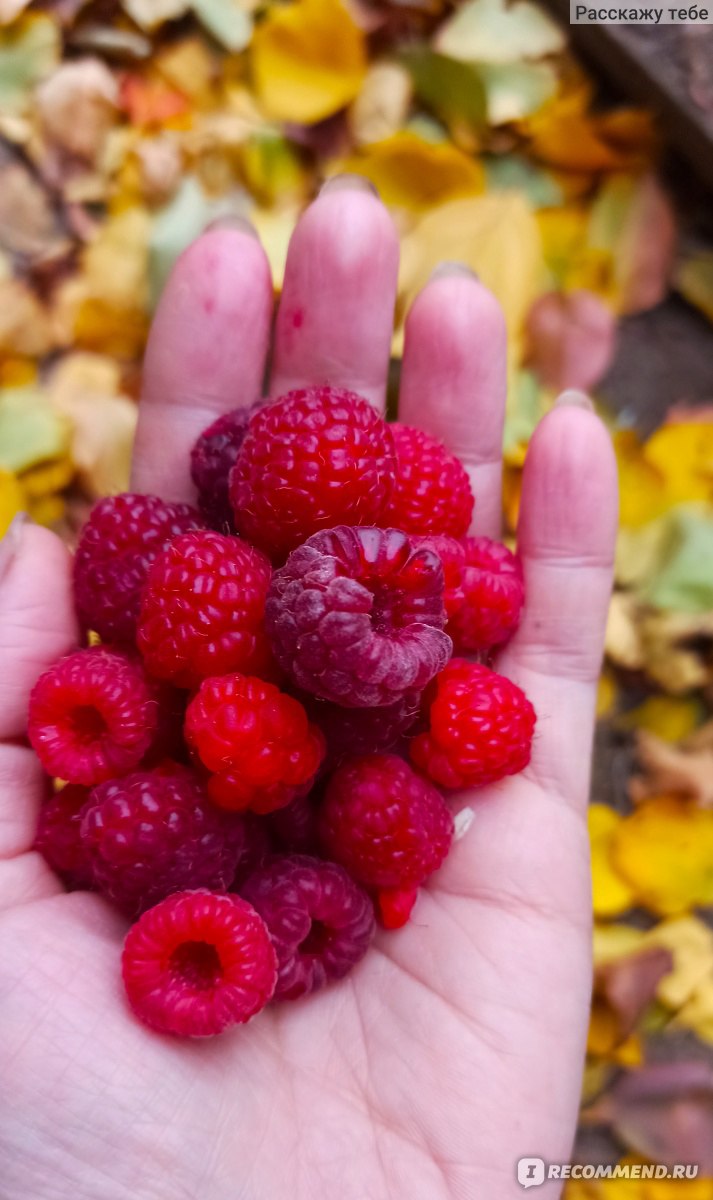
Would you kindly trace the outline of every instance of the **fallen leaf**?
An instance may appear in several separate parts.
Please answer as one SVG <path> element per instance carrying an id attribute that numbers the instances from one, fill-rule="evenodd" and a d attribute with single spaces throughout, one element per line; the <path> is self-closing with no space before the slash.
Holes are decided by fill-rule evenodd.
<path id="1" fill-rule="evenodd" d="M 143 29 L 151 31 L 167 21 L 184 15 L 189 10 L 189 0 L 122 0 L 123 6 L 131 18 Z"/>
<path id="2" fill-rule="evenodd" d="M 645 456 L 643 444 L 636 431 L 629 429 L 614 430 L 613 441 L 618 465 L 620 500 L 620 524 L 628 535 L 628 529 L 646 527 L 641 538 L 628 537 L 621 554 L 622 583 L 632 577 L 631 562 L 638 562 L 642 551 L 645 556 L 658 555 L 660 543 L 666 532 L 662 526 L 654 528 L 652 519 L 665 511 L 669 506 L 664 487 L 664 478 L 659 468 Z"/>
<path id="3" fill-rule="evenodd" d="M 132 72 L 124 75 L 120 87 L 120 106 L 134 126 L 144 126 L 163 125 L 175 118 L 181 117 L 188 113 L 190 108 L 189 100 L 185 94 L 166 84 L 162 78 L 140 75 Z"/>
<path id="4" fill-rule="evenodd" d="M 676 1163 L 696 1163 L 702 1175 L 713 1175 L 713 1140 L 710 1135 L 713 1124 L 713 1069 L 706 1063 L 695 1061 L 677 1061 L 669 1063 L 648 1064 L 636 1071 L 623 1073 L 606 1092 L 583 1114 L 587 1123 L 607 1124 L 626 1146 L 650 1160 L 671 1166 Z"/>
<path id="5" fill-rule="evenodd" d="M 0 468 L 0 538 L 4 536 L 10 524 L 17 513 L 24 510 L 26 506 L 24 493 L 15 475 L 10 471 Z"/>
<path id="6" fill-rule="evenodd" d="M 0 244 L 14 255 L 20 255 L 37 262 L 59 257 L 67 252 L 70 246 L 70 241 L 52 204 L 47 190 L 21 160 L 8 159 L 0 164 Z"/>
<path id="7" fill-rule="evenodd" d="M 614 665 L 630 671 L 639 671 L 644 667 L 645 654 L 640 625 L 641 607 L 635 596 L 625 592 L 615 592 L 610 600 L 605 636 L 605 649 L 607 657 Z"/>
<path id="8" fill-rule="evenodd" d="M 713 612 L 694 615 L 666 611 L 662 612 L 651 610 L 642 614 L 640 630 L 645 666 L 648 675 L 667 693 L 679 695 L 713 683 Z"/>
<path id="9" fill-rule="evenodd" d="M 676 1018 L 676 1024 L 694 1031 L 698 1037 L 713 1046 L 713 976 L 713 967 L 707 977 L 700 985 L 686 1003 L 679 1011 Z"/>
<path id="10" fill-rule="evenodd" d="M 640 803 L 653 796 L 665 794 L 684 797 L 702 806 L 713 806 L 713 749 L 709 748 L 696 751 L 674 746 L 645 730 L 639 730 L 636 738 L 637 754 L 640 770 L 631 777 L 628 792 L 635 803 Z"/>
<path id="11" fill-rule="evenodd" d="M 108 132 L 117 115 L 119 90 L 115 77 L 105 64 L 95 57 L 64 63 L 36 90 L 37 110 L 46 136 L 64 151 L 90 163 L 95 163 L 103 149 Z"/>
<path id="12" fill-rule="evenodd" d="M 483 159 L 487 180 L 487 190 L 504 191 L 513 190 L 526 196 L 533 209 L 550 208 L 562 205 L 565 198 L 564 189 L 558 177 L 517 154 L 510 153 L 502 155 L 488 155 Z"/>
<path id="13" fill-rule="evenodd" d="M 591 209 L 589 224 L 589 243 L 595 249 L 612 254 L 612 287 L 618 313 L 629 314 L 645 311 L 659 304 L 667 294 L 672 273 L 677 234 L 676 223 L 671 202 L 654 175 L 648 173 L 642 176 L 618 175 L 606 181 L 600 190 Z"/>
<path id="14" fill-rule="evenodd" d="M 504 0 L 468 0 L 440 28 L 435 39 L 435 46 L 441 53 L 454 59 L 469 62 L 498 63 L 518 63 L 524 60 L 537 59 L 561 52 L 565 47 L 565 37 L 559 25 L 540 8 L 526 0 L 519 0 L 507 5 Z"/>
<path id="15" fill-rule="evenodd" d="M 640 593 L 642 599 L 653 607 L 685 613 L 707 613 L 713 611 L 713 508 L 695 508 L 691 506 L 679 506 L 671 511 L 666 520 L 668 535 L 663 544 L 663 551 L 656 570 Z"/>
<path id="16" fill-rule="evenodd" d="M 644 935 L 644 943 L 665 947 L 670 951 L 673 957 L 673 969 L 659 981 L 657 988 L 657 998 L 675 1014 L 695 996 L 703 985 L 713 980 L 713 931 L 698 917 L 687 915 L 682 917 L 661 922 Z"/>
<path id="17" fill-rule="evenodd" d="M 55 410 L 72 423 L 72 459 L 90 496 L 97 497 L 126 490 L 129 485 L 131 459 L 137 416 L 137 405 L 119 391 L 119 368 L 112 358 L 76 352 L 65 357 L 54 370 L 48 384 L 48 397 Z"/>
<path id="18" fill-rule="evenodd" d="M 645 730 L 669 743 L 678 742 L 687 737 L 696 727 L 701 717 L 701 705 L 696 699 L 655 694 L 648 697 L 640 704 L 617 718 L 617 727 L 626 730 Z M 666 788 L 658 788 L 659 792 L 669 790 Z"/>
<path id="19" fill-rule="evenodd" d="M 343 161 L 334 170 L 338 172 L 355 173 L 372 181 L 378 189 L 381 197 L 388 206 L 418 211 L 432 208 L 459 197 L 481 193 L 484 189 L 484 173 L 477 162 L 447 141 L 430 141 L 409 130 L 404 130 L 392 137 L 364 148 L 357 154 Z"/>
<path id="20" fill-rule="evenodd" d="M 242 0 L 191 0 L 191 7 L 198 18 L 219 43 L 229 51 L 236 52 L 244 49 L 250 42 L 253 26 L 251 13 L 257 4 L 242 3 Z"/>
<path id="21" fill-rule="evenodd" d="M 593 908 L 596 918 L 609 918 L 620 915 L 628 910 L 635 902 L 635 897 L 631 888 L 613 867 L 611 860 L 611 849 L 614 833 L 621 823 L 623 818 L 611 808 L 598 804 L 591 804 L 588 810 L 588 822 L 591 850 L 591 858 L 593 901 Z"/>
<path id="22" fill-rule="evenodd" d="M 539 112 L 557 91 L 557 75 L 553 67 L 546 63 L 478 63 L 477 70 L 485 92 L 488 123 L 495 126 L 525 119 Z"/>
<path id="23" fill-rule="evenodd" d="M 399 63 L 381 61 L 373 64 L 369 69 L 359 93 L 352 103 L 349 114 L 349 126 L 357 145 L 380 142 L 396 134 L 406 121 L 413 91 L 411 77 L 407 69 Z"/>
<path id="24" fill-rule="evenodd" d="M 673 281 L 675 286 L 684 298 L 707 316 L 713 322 L 713 251 L 702 251 L 682 260 L 676 269 Z"/>
<path id="25" fill-rule="evenodd" d="M 40 357 L 49 352 L 55 342 L 49 313 L 26 283 L 20 279 L 0 279 L 0 354 Z"/>
<path id="26" fill-rule="evenodd" d="M 477 69 L 466 63 L 462 63 L 424 47 L 406 51 L 402 59 L 412 75 L 415 92 L 422 104 L 442 120 L 456 140 L 468 141 L 470 132 L 482 130 L 486 118 L 487 100 L 485 88 Z"/>
<path id="27" fill-rule="evenodd" d="M 526 362 L 544 384 L 558 391 L 573 387 L 587 391 L 596 385 L 609 368 L 613 359 L 616 341 L 616 322 L 611 312 L 598 297 L 584 290 L 577 290 L 568 294 L 557 292 L 545 293 L 536 300 L 529 312 L 526 325 Z"/>
<path id="28" fill-rule="evenodd" d="M 183 162 L 178 141 L 169 132 L 155 137 L 141 139 L 134 152 L 139 165 L 141 193 L 148 204 L 159 206 L 165 204 L 174 194 L 179 184 L 183 167 Z"/>
<path id="29" fill-rule="evenodd" d="M 633 1034 L 656 995 L 657 985 L 673 967 L 673 955 L 663 946 L 649 946 L 631 955 L 599 966 L 595 972 L 588 1046 L 588 1052 L 597 1057 L 608 1058 Z"/>
<path id="30" fill-rule="evenodd" d="M 252 195 L 260 204 L 268 207 L 276 203 L 283 208 L 296 201 L 305 199 L 311 181 L 299 157 L 291 143 L 276 130 L 267 129 L 250 137 L 241 148 L 241 161 L 245 181 Z"/>
<path id="31" fill-rule="evenodd" d="M 596 716 L 600 720 L 611 715 L 616 705 L 618 694 L 616 679 L 612 671 L 605 666 L 600 675 L 597 686 L 597 693 Z"/>
<path id="32" fill-rule="evenodd" d="M 713 420 L 682 421 L 677 419 L 665 423 L 651 435 L 644 445 L 644 458 L 661 476 L 669 504 L 697 500 L 713 500 Z"/>
<path id="33" fill-rule="evenodd" d="M 154 310 L 173 265 L 180 254 L 203 230 L 208 222 L 220 214 L 220 206 L 211 201 L 193 176 L 185 176 L 172 200 L 156 215 L 151 232 L 148 247 L 148 273 L 150 306 Z"/>
<path id="34" fill-rule="evenodd" d="M 629 885 L 640 903 L 661 915 L 674 915 L 686 912 L 693 907 L 713 904 L 713 810 L 701 809 L 692 801 L 672 796 L 661 796 L 647 801 L 623 820 L 613 834 L 611 845 L 611 861 L 616 871 Z"/>
<path id="35" fill-rule="evenodd" d="M 41 463 L 66 456 L 68 448 L 70 431 L 67 421 L 55 413 L 41 393 L 33 388 L 19 389 L 6 389 L 0 392 L 0 469 L 18 474 Z"/>
<path id="36" fill-rule="evenodd" d="M 267 113 L 275 119 L 310 124 L 333 114 L 354 100 L 366 75 L 367 61 L 364 35 L 340 0 L 297 0 L 292 4 L 272 6 L 254 32 L 251 50 L 252 71 L 257 94 Z"/>
<path id="37" fill-rule="evenodd" d="M 32 0 L 0 0 L 0 24 L 9 24 L 17 18 L 29 5 Z"/>
<path id="38" fill-rule="evenodd" d="M 45 15 L 25 14 L 10 26 L 0 28 L 0 109 L 5 115 L 22 110 L 28 103 L 35 85 L 52 72 L 58 64 L 61 46 L 59 32 L 53 20 Z"/>

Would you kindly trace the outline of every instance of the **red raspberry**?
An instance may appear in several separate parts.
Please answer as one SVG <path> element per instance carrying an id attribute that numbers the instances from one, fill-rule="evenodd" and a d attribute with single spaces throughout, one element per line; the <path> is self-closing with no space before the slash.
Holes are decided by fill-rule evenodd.
<path id="1" fill-rule="evenodd" d="M 472 516 L 474 501 L 467 472 L 459 460 L 440 442 L 419 429 L 393 422 L 391 428 L 394 437 L 397 459 L 396 483 L 380 523 L 393 526 L 413 535 L 436 533 L 459 537 L 467 532 Z"/>
<path id="2" fill-rule="evenodd" d="M 329 982 L 342 978 L 363 958 L 373 937 L 375 925 L 373 907 L 369 898 L 340 866 L 306 856 L 275 856 L 248 879 L 241 892 L 265 921 L 277 954 L 278 976 L 274 999 L 292 1000 L 319 989 Z"/>
<path id="3" fill-rule="evenodd" d="M 316 851 L 318 847 L 317 823 L 318 809 L 314 791 L 308 794 L 300 794 L 283 807 L 267 815 L 266 822 L 272 839 L 276 847 L 283 851 L 306 854 L 310 854 Z"/>
<path id="4" fill-rule="evenodd" d="M 158 553 L 165 548 L 173 537 L 191 530 L 205 528 L 205 523 L 198 512 L 188 505 L 167 503 L 155 496 L 126 493 L 100 500 L 94 507 L 82 532 L 74 561 L 74 585 L 77 610 L 83 627 L 97 632 L 103 641 L 124 644 L 133 643 L 141 593 L 149 567 Z"/>
<path id="5" fill-rule="evenodd" d="M 448 660 L 451 652 L 450 638 L 444 633 L 443 572 L 437 556 L 427 549 L 413 549 L 407 537 L 398 530 L 341 527 L 317 533 L 291 554 L 285 566 L 274 573 L 266 607 L 266 626 L 277 661 L 299 687 L 319 697 L 347 707 L 379 707 L 399 703 L 406 693 L 423 688 Z"/>
<path id="6" fill-rule="evenodd" d="M 356 758 L 339 768 L 329 782 L 320 816 L 320 836 L 326 853 L 344 866 L 354 879 L 370 888 L 408 890 L 418 886 L 441 865 L 449 850 L 453 834 L 453 820 L 443 798 L 433 785 L 418 775 L 401 759 L 393 755 L 372 755 Z"/>
<path id="7" fill-rule="evenodd" d="M 389 931 L 403 927 L 408 921 L 417 899 L 418 889 L 380 889 L 377 893 L 375 898 L 376 914 L 381 925 Z"/>
<path id="8" fill-rule="evenodd" d="M 437 553 L 443 565 L 446 584 L 444 599 L 448 619 L 447 630 L 453 640 L 456 650 L 462 652 L 481 652 L 503 644 L 512 636 L 519 624 L 524 604 L 524 581 L 520 559 L 503 544 L 485 537 L 470 537 L 457 540 L 442 536 L 429 536 L 418 541 Z"/>
<path id="9" fill-rule="evenodd" d="M 270 818 L 262 817 L 247 811 L 239 816 L 244 826 L 245 842 L 243 852 L 235 875 L 229 890 L 233 892 L 239 892 L 243 882 L 273 853 L 273 846 L 272 831 L 270 827 Z"/>
<path id="10" fill-rule="evenodd" d="M 414 546 L 427 548 L 437 555 L 441 562 L 444 573 L 444 605 L 448 622 L 464 601 L 461 589 L 465 555 L 462 541 L 444 534 L 434 534 L 421 537 L 411 537 L 411 541 Z"/>
<path id="11" fill-rule="evenodd" d="M 186 740 L 212 775 L 207 784 L 209 794 L 216 804 L 235 810 L 250 808 L 257 812 L 266 813 L 283 806 L 311 784 L 324 755 L 324 739 L 316 726 L 310 724 L 303 706 L 272 684 L 256 678 L 233 674 L 204 681 L 188 707 L 185 728 Z"/>
<path id="12" fill-rule="evenodd" d="M 137 766 L 151 745 L 158 726 L 158 705 L 155 691 L 146 677 L 141 664 L 116 651 L 99 647 L 77 651 L 60 660 L 40 676 L 30 696 L 28 723 L 29 739 L 47 773 L 72 783 L 93 785 L 126 773 Z"/>
<path id="13" fill-rule="evenodd" d="M 191 476 L 198 493 L 199 509 L 213 527 L 224 532 L 234 532 L 234 517 L 229 498 L 229 474 L 236 461 L 245 436 L 250 418 L 265 403 L 261 399 L 254 406 L 238 408 L 224 414 L 203 431 L 194 445 L 191 454 Z"/>
<path id="14" fill-rule="evenodd" d="M 136 772 L 118 780 L 108 781 L 93 789 L 82 813 L 81 838 L 96 888 L 132 917 L 176 891 L 203 887 L 222 890 L 230 886 L 247 844 L 242 818 L 217 809 L 209 800 L 197 777 L 188 768 L 170 764 L 155 770 Z"/>
<path id="15" fill-rule="evenodd" d="M 122 956 L 122 972 L 129 1004 L 143 1023 L 160 1032 L 189 1037 L 212 1036 L 235 1024 L 246 1022 L 266 1005 L 273 994 L 277 977 L 276 956 L 265 924 L 252 907 L 239 896 L 199 890 L 174 893 L 143 914 L 127 935 Z"/>
<path id="16" fill-rule="evenodd" d="M 317 530 L 341 524 L 362 525 L 378 522 L 393 485 L 395 462 L 393 440 L 389 427 L 366 400 L 352 392 L 326 386 L 291 392 L 254 415 L 230 478 L 230 497 L 238 530 L 250 541 L 263 548 L 274 560 L 284 560 L 287 554 Z"/>
<path id="17" fill-rule="evenodd" d="M 40 811 L 34 847 L 69 888 L 89 888 L 91 884 L 91 870 L 80 838 L 81 812 L 89 794 L 88 788 L 70 784 L 54 793 L 44 802 Z"/>
<path id="18" fill-rule="evenodd" d="M 476 787 L 491 783 L 522 770 L 529 763 L 536 716 L 533 707 L 521 689 L 508 679 L 484 666 L 461 659 L 453 659 L 436 679 L 427 705 L 429 729 L 412 739 L 410 751 L 413 762 L 439 785 L 449 788 Z"/>
<path id="19" fill-rule="evenodd" d="M 265 601 L 271 574 L 270 563 L 261 553 L 237 538 L 210 531 L 200 531 L 177 537 L 155 560 L 149 572 L 141 604 L 137 630 L 137 643 L 149 673 L 185 688 L 195 688 L 203 679 L 239 670 L 259 674 L 270 668 L 271 656 L 263 625 Z"/>
<path id="20" fill-rule="evenodd" d="M 344 708 L 309 696 L 305 693 L 303 702 L 310 718 L 319 726 L 325 736 L 327 744 L 327 761 L 330 766 L 336 766 L 347 757 L 358 755 L 384 752 L 394 747 L 418 719 L 420 710 L 421 692 L 406 692 L 395 704 L 376 708 Z"/>

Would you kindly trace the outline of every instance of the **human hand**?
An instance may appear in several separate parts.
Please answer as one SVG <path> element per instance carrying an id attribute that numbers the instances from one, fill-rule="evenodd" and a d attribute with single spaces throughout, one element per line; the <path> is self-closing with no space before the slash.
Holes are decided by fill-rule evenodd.
<path id="1" fill-rule="evenodd" d="M 521 1155 L 566 1162 L 575 1126 L 590 987 L 589 847 L 585 823 L 596 687 L 610 584 L 616 513 L 615 466 L 607 432 L 586 406 L 556 405 L 532 438 L 525 469 L 519 535 L 527 588 L 524 622 L 497 666 L 525 689 L 539 716 L 532 760 L 525 773 L 456 800 L 473 808 L 473 823 L 420 897 L 410 924 L 398 933 L 380 933 L 371 952 L 348 979 L 303 1002 L 269 1008 L 250 1025 L 210 1042 L 180 1042 L 148 1032 L 128 1011 L 119 984 L 119 955 L 126 924 L 103 900 L 86 892 L 67 893 L 31 847 L 43 785 L 41 767 L 23 740 L 29 691 L 41 671 L 76 643 L 68 555 L 50 532 L 30 526 L 12 530 L 0 553 L 0 1147 L 2 1200 L 334 1200 L 505 1200 L 522 1194 L 514 1173 Z M 148 345 L 133 486 L 174 499 L 191 498 L 187 453 L 195 437 L 219 412 L 259 397 L 271 328 L 272 288 L 267 260 L 256 238 L 238 227 L 207 231 L 180 259 L 162 298 Z M 348 179 L 329 186 L 306 212 L 293 236 L 275 334 L 269 392 L 322 382 L 350 387 L 383 407 L 397 274 L 398 240 L 386 211 L 368 191 Z M 498 537 L 505 372 L 505 323 L 494 299 L 474 277 L 456 268 L 437 274 L 419 295 L 407 320 L 399 418 L 441 437 L 468 466 L 476 496 L 475 530 Z M 559 1195 L 551 1182 L 537 1196 Z"/>

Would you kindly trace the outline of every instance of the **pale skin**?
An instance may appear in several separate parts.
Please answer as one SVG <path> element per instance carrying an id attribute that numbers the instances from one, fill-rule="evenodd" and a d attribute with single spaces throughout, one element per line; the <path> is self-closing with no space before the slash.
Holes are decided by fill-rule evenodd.
<path id="1" fill-rule="evenodd" d="M 453 801 L 475 813 L 469 830 L 422 894 L 409 927 L 383 934 L 351 977 L 312 999 L 267 1010 L 249 1025 L 209 1042 L 180 1042 L 145 1031 L 126 1009 L 119 981 L 119 959 L 126 923 L 95 895 L 66 893 L 31 847 L 42 788 L 40 767 L 23 740 L 29 691 L 40 671 L 76 644 L 68 554 L 52 533 L 29 525 L 13 532 L 3 549 L 0 588 L 0 954 L 0 1152 L 3 1200 L 472 1200 L 507 1200 L 524 1194 L 514 1178 L 521 1155 L 567 1162 L 575 1128 L 590 988 L 590 892 L 586 814 L 596 685 L 610 585 L 617 502 L 614 459 L 606 430 L 581 398 L 567 397 L 540 424 L 527 454 L 519 535 L 529 597 L 523 625 L 497 665 L 527 691 L 539 717 L 531 765 L 522 775 Z M 272 320 L 272 288 L 265 254 L 248 230 L 224 227 L 206 232 L 181 258 L 165 291 L 150 337 L 135 461 L 134 488 L 190 500 L 187 452 L 197 433 L 223 410 L 258 398 Z M 373 195 L 346 179 L 326 190 L 308 209 L 293 237 L 272 352 L 271 394 L 318 381 L 351 387 L 383 406 L 397 272 L 398 242 L 387 212 Z M 474 530 L 498 536 L 506 341 L 502 316 L 491 294 L 469 274 L 450 268 L 427 283 L 408 317 L 399 416 L 442 437 L 468 465 L 477 499 Z M 559 1195 L 557 1182 L 537 1189 L 538 1200 Z"/>

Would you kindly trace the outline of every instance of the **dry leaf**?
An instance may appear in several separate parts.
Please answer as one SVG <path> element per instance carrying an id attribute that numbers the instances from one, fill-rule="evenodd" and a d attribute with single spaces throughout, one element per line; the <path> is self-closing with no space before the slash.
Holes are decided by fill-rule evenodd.
<path id="1" fill-rule="evenodd" d="M 699 721 L 701 713 L 701 705 L 694 699 L 657 694 L 648 697 L 639 705 L 620 716 L 617 720 L 617 727 L 627 730 L 645 730 L 670 743 L 678 742 L 692 733 Z M 665 787 L 658 791 L 666 791 Z"/>
<path id="2" fill-rule="evenodd" d="M 670 796 L 662 796 L 648 800 L 623 821 L 613 833 L 611 845 L 611 861 L 616 871 L 630 886 L 641 904 L 662 915 L 673 915 L 689 911 L 692 907 L 713 904 L 713 811 L 699 808 L 692 801 Z"/>
<path id="3" fill-rule="evenodd" d="M 384 61 L 371 65 L 360 90 L 350 109 L 349 126 L 357 145 L 380 142 L 396 134 L 405 122 L 412 96 L 412 82 L 408 71 L 400 64 Z"/>
<path id="4" fill-rule="evenodd" d="M 640 626 L 641 606 L 634 596 L 625 592 L 615 592 L 610 601 L 605 637 L 605 649 L 607 657 L 617 666 L 633 671 L 641 670 L 646 662 Z"/>
<path id="5" fill-rule="evenodd" d="M 635 897 L 630 886 L 621 877 L 614 868 L 611 861 L 611 848 L 614 834 L 623 820 L 621 815 L 605 805 L 591 804 L 588 810 L 588 822 L 591 847 L 592 888 L 593 892 L 593 908 L 596 918 L 609 918 L 620 915 L 628 910 L 635 902 Z"/>
<path id="6" fill-rule="evenodd" d="M 24 493 L 14 473 L 0 467 L 0 538 L 4 536 L 10 524 L 17 513 L 24 510 L 26 506 L 26 501 Z"/>
<path id="7" fill-rule="evenodd" d="M 69 249 L 70 243 L 54 209 L 47 191 L 25 165 L 21 161 L 9 159 L 0 165 L 0 244 L 10 252 L 37 261 L 59 257 Z"/>
<path id="8" fill-rule="evenodd" d="M 674 695 L 679 695 L 713 683 L 713 613 L 694 615 L 665 612 L 659 613 L 652 610 L 643 612 L 640 628 L 646 670 L 651 679 L 665 691 Z"/>
<path id="9" fill-rule="evenodd" d="M 641 772 L 634 775 L 630 781 L 629 792 L 631 799 L 638 804 L 652 796 L 666 794 L 679 796 L 689 799 L 702 806 L 713 806 L 713 749 L 709 748 L 696 751 L 674 746 L 645 730 L 639 730 L 636 739 L 638 761 Z"/>
<path id="10" fill-rule="evenodd" d="M 119 87 L 111 71 L 99 59 L 89 58 L 62 64 L 36 91 L 37 110 L 46 136 L 65 152 L 89 163 L 95 163 L 103 150 L 107 134 L 116 117 L 119 98 Z"/>
<path id="11" fill-rule="evenodd" d="M 253 75 L 258 98 L 272 118 L 307 124 L 322 120 L 349 104 L 357 95 L 366 74 L 367 64 L 364 35 L 340 0 L 297 0 L 292 4 L 272 6 L 254 32 L 251 51 Z"/>
<path id="12" fill-rule="evenodd" d="M 167 20 L 171 20 L 184 15 L 189 10 L 189 0 L 122 0 L 123 6 L 129 15 L 141 28 L 151 31 Z"/>
<path id="13" fill-rule="evenodd" d="M 565 48 L 565 37 L 559 25 L 538 7 L 527 0 L 518 0 L 508 5 L 502 0 L 468 0 L 440 28 L 435 39 L 435 46 L 443 54 L 460 61 L 491 63 L 514 63 L 558 53 Z"/>
<path id="14" fill-rule="evenodd" d="M 542 383 L 557 391 L 569 388 L 578 388 L 587 391 L 595 386 L 611 365 L 615 351 L 616 323 L 609 309 L 592 293 L 582 290 L 577 290 L 567 294 L 559 292 L 545 293 L 536 300 L 528 315 L 526 327 L 527 351 L 526 363 L 535 371 Z"/>
<path id="15" fill-rule="evenodd" d="M 676 269 L 674 280 L 675 286 L 688 302 L 696 307 L 707 316 L 709 320 L 713 322 L 713 251 L 702 251 L 682 261 Z"/>
<path id="16" fill-rule="evenodd" d="M 50 17 L 43 15 L 25 14 L 11 25 L 0 29 L 0 111 L 4 116 L 24 110 L 31 97 L 34 86 L 53 71 L 59 60 L 61 44 L 59 32 L 55 23 Z"/>
<path id="17" fill-rule="evenodd" d="M 595 972 L 588 1046 L 588 1052 L 598 1057 L 608 1057 L 632 1035 L 655 997 L 657 987 L 673 966 L 673 955 L 663 946 L 649 946 L 621 959 L 600 965 Z"/>
<path id="18" fill-rule="evenodd" d="M 481 193 L 484 189 L 484 174 L 478 163 L 446 141 L 430 141 L 407 129 L 386 140 L 364 148 L 360 153 L 340 162 L 336 171 L 355 173 L 371 180 L 377 188 L 381 197 L 387 205 L 416 211 L 433 208 L 457 197 Z"/>
<path id="19" fill-rule="evenodd" d="M 52 326 L 49 314 L 28 285 L 19 279 L 0 279 L 0 354 L 39 357 L 49 352 L 54 343 Z"/>
<path id="20" fill-rule="evenodd" d="M 97 497 L 126 490 L 129 485 L 131 458 L 137 415 L 136 403 L 119 393 L 119 369 L 112 359 L 89 354 L 75 353 L 64 358 L 53 372 L 48 388 L 48 397 L 54 408 L 72 423 L 72 457 L 90 496 Z"/>

